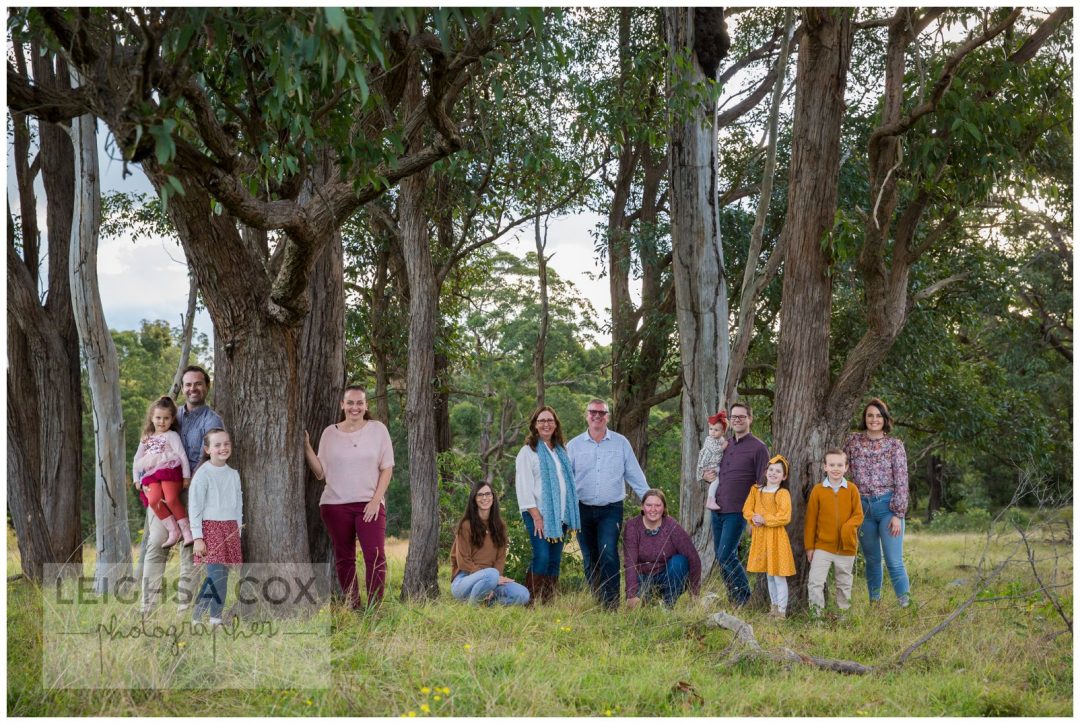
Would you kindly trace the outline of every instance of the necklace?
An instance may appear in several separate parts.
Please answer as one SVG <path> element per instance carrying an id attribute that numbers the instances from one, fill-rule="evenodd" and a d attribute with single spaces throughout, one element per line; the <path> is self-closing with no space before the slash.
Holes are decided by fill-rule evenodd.
<path id="1" fill-rule="evenodd" d="M 340 431 L 347 434 L 351 434 L 359 432 L 366 426 L 367 422 L 366 420 L 359 426 L 353 430 L 348 430 L 343 427 L 341 423 L 336 424 L 335 427 Z M 358 442 L 354 440 L 352 444 L 353 449 L 358 447 Z"/>

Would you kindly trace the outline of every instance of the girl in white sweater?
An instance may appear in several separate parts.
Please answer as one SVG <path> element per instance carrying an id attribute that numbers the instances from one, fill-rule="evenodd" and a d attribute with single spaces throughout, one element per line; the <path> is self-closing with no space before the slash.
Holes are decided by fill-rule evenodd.
<path id="1" fill-rule="evenodd" d="M 203 460 L 192 479 L 189 494 L 189 503 L 195 562 L 207 565 L 207 576 L 196 599 L 193 619 L 197 621 L 208 608 L 210 624 L 220 624 L 227 591 L 229 566 L 242 564 L 241 543 L 241 530 L 243 526 L 243 509 L 241 484 L 238 472 L 227 464 L 232 451 L 232 442 L 228 432 L 217 428 L 207 431 L 203 443 Z"/>

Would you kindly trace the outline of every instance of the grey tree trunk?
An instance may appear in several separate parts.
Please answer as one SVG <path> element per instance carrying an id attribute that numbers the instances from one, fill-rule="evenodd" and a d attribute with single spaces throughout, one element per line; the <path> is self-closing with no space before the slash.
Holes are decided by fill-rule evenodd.
<path id="1" fill-rule="evenodd" d="M 322 429 L 340 419 L 340 403 L 346 380 L 344 332 L 345 321 L 343 250 L 340 230 L 335 230 L 332 239 L 314 266 L 309 287 L 311 298 L 311 311 L 305 320 L 301 331 L 300 356 L 305 394 L 302 399 L 302 413 L 304 429 L 308 430 L 316 450 Z M 317 580 L 327 582 L 331 590 L 340 590 L 334 570 L 334 560 L 331 541 L 321 518 L 319 503 L 325 484 L 314 477 L 305 465 L 303 474 L 308 545 L 313 566 L 324 574 Z M 320 181 L 335 170 L 325 162 Z"/>
<path id="2" fill-rule="evenodd" d="M 180 356 L 175 374 L 170 389 L 170 394 L 174 400 L 179 398 L 182 388 L 182 382 L 183 370 L 189 365 L 195 314 L 197 305 L 198 289 L 194 276 L 189 274 L 189 285 L 188 304 L 186 313 L 182 318 L 183 327 Z"/>
<path id="3" fill-rule="evenodd" d="M 38 122 L 39 162 L 31 164 L 29 118 L 13 111 L 14 163 L 22 228 L 21 253 L 16 250 L 15 226 L 9 208 L 8 233 L 9 394 L 22 408 L 15 441 L 27 458 L 24 469 L 31 479 L 17 482 L 38 498 L 37 506 L 20 501 L 28 509 L 40 508 L 53 548 L 45 561 L 26 561 L 35 569 L 40 562 L 62 563 L 61 575 L 82 575 L 81 491 L 82 473 L 82 400 L 78 340 L 69 288 L 68 259 L 74 198 L 72 144 L 62 127 Z M 70 87 L 66 66 L 52 54 L 42 54 L 36 43 L 30 46 L 34 77 L 45 87 L 63 91 Z M 37 200 L 33 185 L 39 169 L 45 192 L 45 221 L 47 232 L 47 293 L 38 288 L 42 264 Z M 14 48 L 16 66 L 24 75 L 28 68 L 21 45 Z M 30 535 L 24 520 L 13 520 L 20 540 Z"/>
<path id="4" fill-rule="evenodd" d="M 545 254 L 547 238 L 547 229 L 546 220 L 542 233 L 540 217 L 534 218 L 534 233 L 538 262 L 538 276 L 540 303 L 540 321 L 537 342 L 533 357 L 533 367 L 536 386 L 536 403 L 538 408 L 545 404 L 545 364 L 546 344 L 550 320 L 547 264 L 548 259 Z"/>
<path id="5" fill-rule="evenodd" d="M 706 572 L 713 562 L 709 528 L 705 519 L 705 487 L 696 480 L 695 468 L 701 439 L 709 417 L 722 406 L 728 366 L 728 293 L 719 228 L 716 185 L 717 169 L 717 138 L 715 130 L 715 104 L 696 106 L 687 118 L 672 118 L 670 168 L 673 262 L 682 372 L 682 427 L 680 519 L 701 554 Z M 668 44 L 674 53 L 695 49 L 694 24 L 703 11 L 690 8 L 665 8 Z M 698 83 L 705 79 L 698 54 L 694 52 L 691 64 L 681 67 L 671 58 L 671 82 Z"/>
<path id="6" fill-rule="evenodd" d="M 400 183 L 399 214 L 402 247 L 406 265 L 409 287 L 409 320 L 407 390 L 405 417 L 408 438 L 411 514 L 409 545 L 402 589 L 402 599 L 421 600 L 438 597 L 438 484 L 436 462 L 435 406 L 433 382 L 435 374 L 434 342 L 437 329 L 438 288 L 431 253 L 427 219 L 424 206 L 424 193 L 429 173 L 426 169 L 405 179 Z M 419 78 L 416 58 L 412 58 L 409 79 L 404 102 L 411 108 L 420 104 Z M 408 143 L 420 143 L 418 137 Z"/>
<path id="7" fill-rule="evenodd" d="M 94 590 L 100 594 L 121 591 L 123 579 L 132 575 L 131 542 L 127 514 L 127 485 L 123 414 L 119 386 L 119 367 L 116 350 L 103 314 L 97 279 L 97 251 L 101 209 L 95 118 L 88 114 L 73 120 L 70 133 L 74 151 L 74 174 L 77 190 L 70 249 L 71 293 L 76 322 L 85 359 L 92 402 L 95 440 L 95 530 L 96 555 Z"/>
<path id="8" fill-rule="evenodd" d="M 15 528 L 22 572 L 30 580 L 43 583 L 44 566 L 54 562 L 53 545 L 34 481 L 35 477 L 31 460 L 23 443 L 26 438 L 24 432 L 28 422 L 19 419 L 24 406 L 12 401 L 12 373 L 9 368 L 8 375 L 9 403 L 7 407 L 7 492 L 8 510 Z"/>

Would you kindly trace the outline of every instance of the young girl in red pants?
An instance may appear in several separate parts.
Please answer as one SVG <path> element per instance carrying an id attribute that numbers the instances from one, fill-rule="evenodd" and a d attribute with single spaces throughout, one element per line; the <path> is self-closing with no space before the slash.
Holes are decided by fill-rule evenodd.
<path id="1" fill-rule="evenodd" d="M 189 545 L 193 542 L 186 510 L 180 501 L 180 492 L 187 487 L 191 478 L 188 459 L 178 432 L 177 409 L 172 399 L 166 395 L 151 404 L 147 412 L 142 439 L 137 449 L 133 465 L 133 475 L 136 487 L 144 493 L 149 506 L 163 523 L 170 534 L 161 547 L 171 547 L 183 536 L 184 545 Z"/>

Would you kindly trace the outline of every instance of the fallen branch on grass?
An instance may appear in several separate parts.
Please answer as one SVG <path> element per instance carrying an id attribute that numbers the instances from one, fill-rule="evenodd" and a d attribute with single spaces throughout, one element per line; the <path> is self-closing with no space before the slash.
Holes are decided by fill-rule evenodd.
<path id="1" fill-rule="evenodd" d="M 1073 632 L 1073 625 L 1072 621 L 1064 611 L 1060 603 L 1058 598 L 1043 581 L 1039 573 L 1034 551 L 1030 543 L 1024 530 L 1018 526 L 1014 526 L 1020 535 L 1027 551 L 1027 558 L 1036 581 L 1039 585 L 1042 592 L 1050 601 L 1066 625 L 1069 631 Z"/>
<path id="2" fill-rule="evenodd" d="M 749 657 L 761 657 L 777 661 L 799 663 L 845 674 L 863 675 L 874 672 L 874 668 L 853 661 L 826 658 L 806 655 L 787 648 L 781 648 L 775 651 L 763 649 L 754 635 L 752 626 L 732 615 L 725 612 L 718 612 L 707 619 L 706 626 L 719 627 L 735 632 L 737 638 L 748 650 L 734 656 L 732 662 Z"/>

